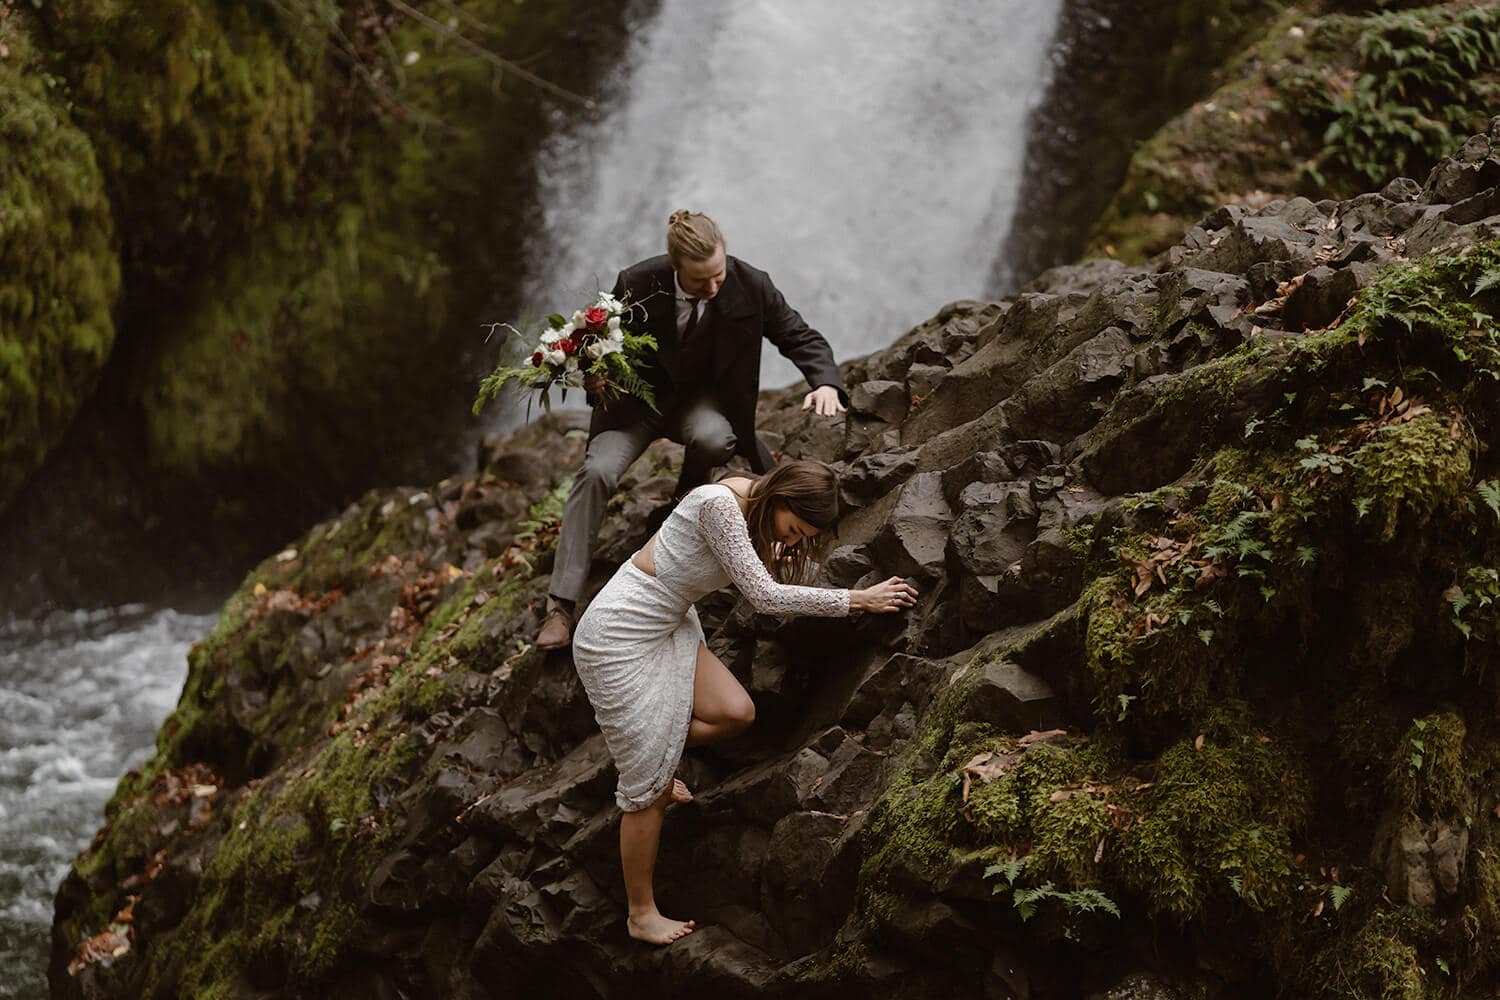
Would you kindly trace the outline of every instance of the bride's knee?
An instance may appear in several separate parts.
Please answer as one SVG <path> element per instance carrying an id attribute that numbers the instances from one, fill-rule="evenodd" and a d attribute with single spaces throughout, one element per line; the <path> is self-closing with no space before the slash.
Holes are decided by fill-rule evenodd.
<path id="1" fill-rule="evenodd" d="M 754 702 L 749 696 L 744 697 L 733 701 L 727 706 L 726 721 L 741 728 L 747 727 L 754 722 L 756 714 Z"/>

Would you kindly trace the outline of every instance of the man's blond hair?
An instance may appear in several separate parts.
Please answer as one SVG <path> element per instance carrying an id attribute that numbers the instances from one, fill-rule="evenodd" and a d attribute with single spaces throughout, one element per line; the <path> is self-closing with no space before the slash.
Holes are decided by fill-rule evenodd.
<path id="1" fill-rule="evenodd" d="M 667 233 L 667 254 L 674 269 L 686 260 L 703 261 L 712 257 L 717 249 L 726 244 L 718 224 L 705 214 L 679 210 L 672 213 L 669 219 Z"/>

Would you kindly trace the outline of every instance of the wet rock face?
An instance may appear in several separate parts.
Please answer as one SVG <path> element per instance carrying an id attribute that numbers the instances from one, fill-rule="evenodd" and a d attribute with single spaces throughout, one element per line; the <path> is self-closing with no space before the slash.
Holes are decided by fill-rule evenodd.
<path id="1" fill-rule="evenodd" d="M 655 884 L 663 912 L 697 919 L 700 930 L 665 950 L 636 945 L 625 935 L 613 767 L 567 654 L 533 649 L 562 499 L 583 444 L 549 421 L 487 443 L 475 478 L 372 494 L 255 570 L 194 658 L 182 705 L 164 727 L 158 757 L 122 784 L 97 844 L 81 858 L 59 894 L 52 976 L 56 996 L 286 995 L 615 996 L 625 990 L 751 996 L 1191 997 L 1304 988 L 1344 925 L 1300 924 L 1306 961 L 1261 952 L 1285 913 L 1305 914 L 1354 885 L 1338 917 L 1394 950 L 1436 947 L 1467 906 L 1484 929 L 1497 839 L 1488 819 L 1492 736 L 1475 720 L 1488 695 L 1461 662 L 1489 662 L 1494 629 L 1470 611 L 1487 585 L 1453 554 L 1497 552 L 1487 506 L 1463 493 L 1496 473 L 1457 441 L 1494 441 L 1488 382 L 1464 383 L 1447 344 L 1404 339 L 1400 321 L 1345 333 L 1329 325 L 1412 267 L 1412 243 L 1488 254 L 1500 217 L 1442 218 L 1457 204 L 1487 205 L 1464 167 L 1346 203 L 1292 201 L 1212 212 L 1153 270 L 1089 264 L 1055 270 L 1004 303 L 956 302 L 882 352 L 844 365 L 854 407 L 842 424 L 802 413 L 798 388 L 763 395 L 760 426 L 781 454 L 836 463 L 846 506 L 819 582 L 852 588 L 900 574 L 921 586 L 920 606 L 899 616 L 772 621 L 726 590 L 699 603 L 709 646 L 755 698 L 758 721 L 737 739 L 687 752 L 680 771 L 696 798 L 668 810 Z M 643 542 L 674 481 L 681 448 L 660 442 L 625 477 L 599 537 L 591 593 Z M 1314 519 L 1326 495 L 1343 505 L 1317 538 L 1284 547 L 1258 527 L 1298 511 Z M 1419 364 L 1443 376 L 1396 399 L 1393 382 Z M 1366 515 L 1331 464 L 1359 461 Z M 1469 722 L 1402 729 L 1443 702 Z M 118 955 L 84 947 L 114 925 L 130 948 Z M 1254 457 L 1285 453 L 1276 477 L 1251 479 Z M 1476 955 L 1471 982 L 1492 983 L 1494 960 Z M 1343 801 L 1363 803 L 1356 827 L 1337 819 Z"/>
<path id="2" fill-rule="evenodd" d="M 1469 846 L 1469 833 L 1467 829 L 1442 822 L 1425 822 L 1413 819 L 1403 825 L 1392 842 L 1385 864 L 1387 889 L 1394 900 L 1422 909 L 1431 909 L 1458 896 Z"/>

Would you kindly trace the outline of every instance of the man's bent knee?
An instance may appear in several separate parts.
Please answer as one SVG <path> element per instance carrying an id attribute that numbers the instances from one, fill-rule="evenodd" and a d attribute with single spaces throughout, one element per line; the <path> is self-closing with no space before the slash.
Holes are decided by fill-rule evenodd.
<path id="1" fill-rule="evenodd" d="M 586 457 L 580 476 L 580 485 L 601 489 L 606 494 L 613 494 L 616 490 L 624 472 L 613 463 L 604 461 L 591 460 Z"/>
<path id="2" fill-rule="evenodd" d="M 686 441 L 685 448 L 690 457 L 704 464 L 715 465 L 727 463 L 734 456 L 737 440 L 733 433 L 727 433 L 696 436 Z"/>

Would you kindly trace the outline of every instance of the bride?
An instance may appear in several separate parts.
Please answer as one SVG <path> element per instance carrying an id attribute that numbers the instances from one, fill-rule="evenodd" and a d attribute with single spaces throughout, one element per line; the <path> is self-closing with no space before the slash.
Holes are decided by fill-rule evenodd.
<path id="1" fill-rule="evenodd" d="M 622 811 L 620 850 L 629 910 L 627 928 L 632 938 L 665 945 L 693 931 L 694 922 L 669 919 L 658 912 L 653 895 L 653 873 L 665 809 L 670 801 L 687 802 L 692 794 L 675 775 L 684 748 L 719 740 L 744 730 L 755 719 L 753 701 L 728 669 L 707 647 L 693 602 L 732 581 L 758 612 L 777 615 L 843 616 L 855 612 L 894 612 L 913 605 L 918 592 L 896 576 L 863 591 L 803 586 L 820 545 L 813 540 L 838 520 L 837 478 L 829 466 L 813 461 L 790 461 L 756 479 L 730 478 L 689 491 L 646 545 L 627 560 L 594 599 L 578 624 L 573 643 L 575 665 L 619 772 L 616 800 Z"/>

